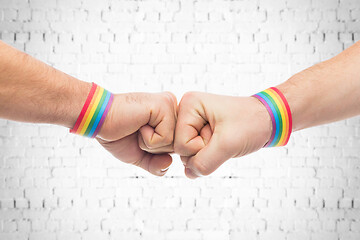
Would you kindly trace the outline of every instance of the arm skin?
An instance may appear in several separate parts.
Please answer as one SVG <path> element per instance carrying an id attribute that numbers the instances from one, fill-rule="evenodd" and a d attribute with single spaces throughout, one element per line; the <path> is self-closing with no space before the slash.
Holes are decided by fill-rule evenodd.
<path id="1" fill-rule="evenodd" d="M 195 178 L 212 173 L 223 163 L 233 157 L 240 157 L 258 150 L 264 146 L 270 138 L 272 129 L 271 120 L 266 108 L 255 97 L 233 97 L 194 92 L 190 92 L 184 95 L 179 105 L 178 119 L 175 136 L 175 152 L 180 154 L 185 168 L 185 174 L 190 178 Z M 290 106 L 293 119 L 293 131 L 340 120 L 355 116 L 360 114 L 360 41 L 351 47 L 329 60 L 315 65 L 295 75 L 277 87 L 285 96 Z"/>
<path id="2" fill-rule="evenodd" d="M 76 79 L 41 62 L 24 53 L 19 51 L 0 41 L 0 118 L 8 119 L 18 121 L 38 123 L 48 123 L 60 125 L 70 128 L 72 128 L 82 108 L 82 105 L 91 89 L 91 83 L 87 83 Z"/>
<path id="3" fill-rule="evenodd" d="M 341 120 L 358 115 L 360 114 L 360 40 L 358 42 L 336 56 L 328 60 L 315 65 L 293 76 L 289 80 L 278 86 L 278 89 L 284 94 L 288 101 L 292 112 L 293 120 L 293 131 L 295 131 L 314 126 Z"/>
<path id="4" fill-rule="evenodd" d="M 71 129 L 76 121 L 91 88 L 91 83 L 81 81 L 49 66 L 14 48 L 0 41 L 0 118 L 24 122 L 57 124 Z M 172 160 L 168 153 L 173 152 L 173 136 L 176 120 L 176 109 L 177 105 L 175 96 L 170 93 L 159 93 L 155 94 L 143 93 L 129 93 L 127 94 L 115 94 L 113 103 L 97 138 L 101 145 L 122 161 L 136 165 L 158 176 L 164 175 Z"/>

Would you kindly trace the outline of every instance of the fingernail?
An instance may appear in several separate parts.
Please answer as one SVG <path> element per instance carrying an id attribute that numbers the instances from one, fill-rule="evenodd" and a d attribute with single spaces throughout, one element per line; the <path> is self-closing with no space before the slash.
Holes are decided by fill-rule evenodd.
<path id="1" fill-rule="evenodd" d="M 165 172 L 170 168 L 168 167 L 164 169 L 161 169 L 161 172 Z"/>

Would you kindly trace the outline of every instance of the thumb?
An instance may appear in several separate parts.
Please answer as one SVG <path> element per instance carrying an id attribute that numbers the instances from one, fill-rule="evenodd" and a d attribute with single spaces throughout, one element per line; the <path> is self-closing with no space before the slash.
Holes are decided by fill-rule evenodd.
<path id="1" fill-rule="evenodd" d="M 186 176 L 192 179 L 202 176 L 208 175 L 215 171 L 216 169 L 232 156 L 231 152 L 227 150 L 221 142 L 220 135 L 215 131 L 211 138 L 208 144 L 203 148 L 195 155 L 188 158 L 185 171 Z"/>

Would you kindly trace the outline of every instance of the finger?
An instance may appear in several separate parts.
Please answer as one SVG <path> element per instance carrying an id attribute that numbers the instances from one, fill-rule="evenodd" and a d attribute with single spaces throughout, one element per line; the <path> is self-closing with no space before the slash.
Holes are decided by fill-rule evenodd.
<path id="1" fill-rule="evenodd" d="M 137 137 L 137 132 L 119 140 L 109 142 L 104 140 L 100 138 L 96 138 L 101 145 L 107 150 L 115 157 L 124 162 L 129 164 L 133 164 L 142 168 L 157 176 L 161 176 L 165 174 L 167 168 L 171 165 L 172 161 L 171 156 L 167 154 L 155 155 L 141 150 L 138 144 Z"/>
<path id="2" fill-rule="evenodd" d="M 200 134 L 203 128 L 207 123 L 207 119 L 200 114 L 203 110 L 200 103 L 199 105 L 199 100 L 192 95 L 186 94 L 182 99 L 179 105 L 178 120 L 176 124 L 175 133 L 175 139 L 174 144 L 175 152 L 182 156 L 190 156 L 195 154 L 201 149 L 205 146 L 204 142 Z"/>
<path id="3" fill-rule="evenodd" d="M 145 143 L 141 134 L 138 134 L 138 139 L 139 147 L 143 150 L 147 152 L 155 154 L 164 153 L 172 153 L 173 151 L 173 144 L 170 144 L 170 145 L 158 148 L 155 148 L 151 149 L 147 147 Z"/>
<path id="4" fill-rule="evenodd" d="M 176 113 L 175 116 L 177 116 L 177 107 L 178 109 L 177 99 L 175 95 L 171 92 L 167 92 L 169 91 L 163 93 L 167 94 L 169 97 L 170 97 L 173 103 L 174 111 Z"/>
<path id="5" fill-rule="evenodd" d="M 162 176 L 166 173 L 170 166 L 172 162 L 172 157 L 168 154 L 153 154 L 145 152 L 143 157 L 140 161 L 135 163 L 134 165 L 138 166 L 148 171 L 153 174 L 158 176 Z"/>
<path id="6" fill-rule="evenodd" d="M 195 155 L 190 157 L 186 165 L 187 170 L 186 171 L 186 175 L 190 178 L 209 175 L 217 169 L 221 165 L 234 154 L 227 150 L 226 146 L 221 145 L 222 141 L 220 139 L 219 135 L 214 133 L 211 138 L 208 144 Z"/>
<path id="7" fill-rule="evenodd" d="M 180 158 L 184 166 L 186 167 L 188 161 L 190 157 L 186 156 L 180 156 Z"/>
<path id="8" fill-rule="evenodd" d="M 186 176 L 191 179 L 195 179 L 199 177 L 199 176 L 194 173 L 190 168 L 185 168 L 185 172 L 184 170 Z"/>
<path id="9" fill-rule="evenodd" d="M 139 130 L 139 132 L 141 136 L 141 141 L 139 140 L 139 145 L 142 142 L 144 144 L 142 149 L 148 151 L 164 147 L 171 145 L 172 145 L 174 133 L 175 123 L 175 121 L 170 120 L 169 122 L 165 122 L 168 120 L 164 120 L 156 126 L 156 129 L 148 125 L 142 126 Z M 168 127 L 167 131 L 165 129 Z M 158 131 L 160 132 L 155 132 Z"/>
<path id="10" fill-rule="evenodd" d="M 144 142 L 148 149 L 153 149 L 167 146 L 173 143 L 176 122 L 177 114 L 176 110 L 177 106 L 176 98 L 171 92 L 161 93 L 161 97 L 155 104 L 155 109 L 150 116 L 148 124 L 140 128 L 139 131 L 142 136 Z"/>
<path id="11" fill-rule="evenodd" d="M 210 140 L 213 133 L 211 128 L 210 124 L 206 124 L 202 129 L 201 128 L 200 135 L 204 143 L 204 145 L 207 145 Z"/>

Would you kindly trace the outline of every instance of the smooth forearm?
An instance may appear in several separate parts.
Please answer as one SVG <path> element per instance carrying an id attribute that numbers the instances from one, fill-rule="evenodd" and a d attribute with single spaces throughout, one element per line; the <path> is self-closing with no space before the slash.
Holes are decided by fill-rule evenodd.
<path id="1" fill-rule="evenodd" d="M 320 63 L 301 72 L 295 75 L 287 81 L 278 86 L 288 100 L 293 116 L 293 131 L 340 120 L 358 115 L 360 115 L 360 41 L 337 56 L 327 61 Z"/>
<path id="2" fill-rule="evenodd" d="M 11 47 L 0 41 L 0 117 L 12 120 L 28 122 L 45 123 L 56 124 L 71 128 L 74 124 L 85 100 L 91 88 L 91 84 L 79 80 L 49 66 Z"/>

